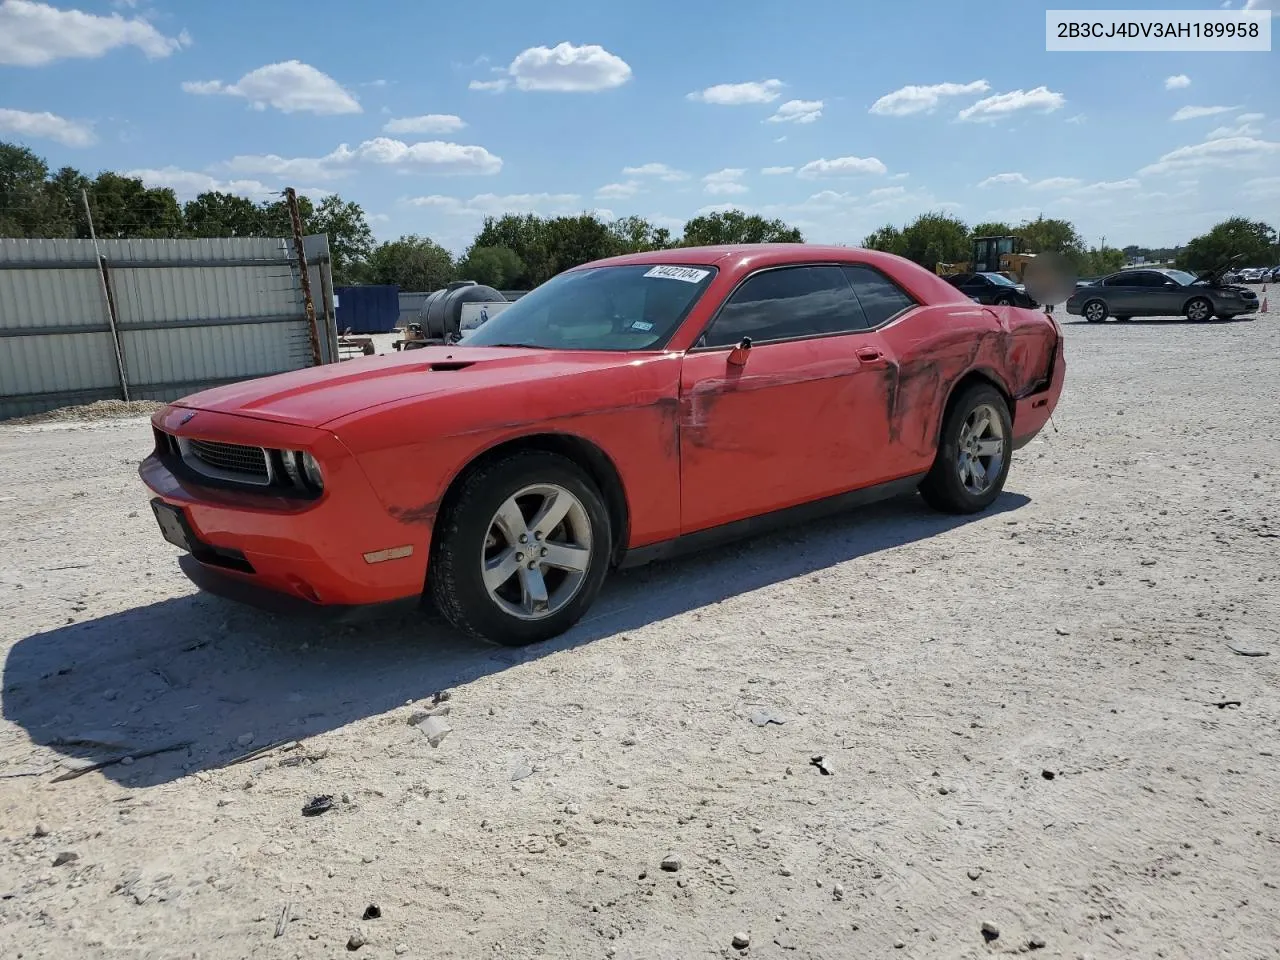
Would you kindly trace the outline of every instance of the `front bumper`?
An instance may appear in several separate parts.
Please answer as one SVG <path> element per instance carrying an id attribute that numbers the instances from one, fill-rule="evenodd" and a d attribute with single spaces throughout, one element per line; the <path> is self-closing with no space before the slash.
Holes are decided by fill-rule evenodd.
<path id="1" fill-rule="evenodd" d="M 199 587 L 258 606 L 346 608 L 420 599 L 424 586 L 431 525 L 418 518 L 407 520 L 392 516 L 375 494 L 360 466 L 334 435 L 321 430 L 200 410 L 188 425 L 181 422 L 190 410 L 169 406 L 152 417 L 154 427 L 171 435 L 312 452 L 322 464 L 325 482 L 322 496 L 309 500 L 200 482 L 158 449 L 142 462 L 138 474 L 157 499 L 178 511 L 190 541 L 190 552 L 183 560 L 184 571 Z M 365 555 L 411 546 L 409 555 L 370 563 Z"/>

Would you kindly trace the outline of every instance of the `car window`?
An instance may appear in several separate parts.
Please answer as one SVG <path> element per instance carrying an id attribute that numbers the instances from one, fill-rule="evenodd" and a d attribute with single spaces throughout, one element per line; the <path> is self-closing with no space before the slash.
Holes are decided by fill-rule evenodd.
<path id="1" fill-rule="evenodd" d="M 800 266 L 767 270 L 749 277 L 729 298 L 702 339 L 700 345 L 712 347 L 734 346 L 746 337 L 759 342 L 850 332 L 867 328 L 867 319 L 839 267 L 832 266 Z"/>
<path id="2" fill-rule="evenodd" d="M 965 277 L 959 285 L 962 288 L 978 289 L 987 286 L 987 281 L 982 275 L 976 274 Z"/>
<path id="3" fill-rule="evenodd" d="M 1135 273 L 1126 271 L 1107 278 L 1102 282 L 1106 286 L 1134 286 L 1139 285 L 1134 282 Z"/>
<path id="4" fill-rule="evenodd" d="M 878 327 L 903 311 L 915 306 L 915 301 L 884 274 L 868 266 L 851 264 L 843 267 L 844 273 L 853 289 L 871 327 Z"/>
<path id="5" fill-rule="evenodd" d="M 466 337 L 463 346 L 524 346 L 553 349 L 600 350 L 650 350 L 665 342 L 679 326 L 717 273 L 715 267 L 672 264 L 646 264 L 588 268 L 560 273 L 510 305 Z"/>
<path id="6" fill-rule="evenodd" d="M 1016 287 L 1016 283 L 1003 275 L 996 273 L 982 275 L 988 283 L 995 285 L 1010 287 Z"/>

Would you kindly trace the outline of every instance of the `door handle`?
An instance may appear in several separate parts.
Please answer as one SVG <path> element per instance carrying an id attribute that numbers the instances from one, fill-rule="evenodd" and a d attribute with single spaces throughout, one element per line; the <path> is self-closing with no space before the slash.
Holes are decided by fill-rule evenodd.
<path id="1" fill-rule="evenodd" d="M 873 347 L 861 347 L 856 350 L 856 357 L 865 364 L 876 366 L 883 366 L 887 365 L 887 360 L 884 355 L 880 350 Z"/>

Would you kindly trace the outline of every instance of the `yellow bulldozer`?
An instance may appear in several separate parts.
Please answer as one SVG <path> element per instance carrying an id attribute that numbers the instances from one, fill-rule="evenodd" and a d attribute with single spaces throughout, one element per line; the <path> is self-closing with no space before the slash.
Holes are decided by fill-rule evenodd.
<path id="1" fill-rule="evenodd" d="M 972 272 L 999 272 L 1017 282 L 1023 282 L 1026 265 L 1035 258 L 1035 254 L 1025 252 L 1022 239 L 1015 236 L 974 237 L 972 244 L 970 261 L 958 263 L 936 263 L 935 274 L 943 277 Z"/>

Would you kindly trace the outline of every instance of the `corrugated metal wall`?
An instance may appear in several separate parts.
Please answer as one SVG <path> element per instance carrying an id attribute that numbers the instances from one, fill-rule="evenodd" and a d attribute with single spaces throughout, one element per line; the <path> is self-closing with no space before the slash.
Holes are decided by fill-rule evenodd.
<path id="1" fill-rule="evenodd" d="M 114 308 L 124 370 L 131 399 L 171 400 L 207 386 L 310 366 L 313 356 L 292 240 L 259 238 L 189 240 L 101 240 L 97 245 L 106 266 L 107 290 L 105 294 L 93 241 L 0 239 L 0 419 L 34 413 L 60 406 L 122 397 L 121 377 L 109 321 L 108 299 Z M 337 356 L 327 237 L 304 238 L 323 362 Z"/>

